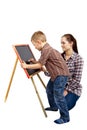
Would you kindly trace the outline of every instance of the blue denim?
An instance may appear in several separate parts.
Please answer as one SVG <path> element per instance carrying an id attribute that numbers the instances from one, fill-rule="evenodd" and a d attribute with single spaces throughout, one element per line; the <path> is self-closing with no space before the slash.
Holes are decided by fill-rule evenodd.
<path id="1" fill-rule="evenodd" d="M 68 109 L 69 110 L 71 110 L 76 104 L 76 103 L 80 96 L 77 95 L 71 92 L 68 92 L 68 93 L 65 97 L 67 103 Z"/>
<path id="2" fill-rule="evenodd" d="M 60 111 L 60 118 L 65 119 L 67 119 L 65 120 L 69 119 L 69 114 L 67 104 L 65 98 L 63 94 L 65 86 L 67 82 L 68 77 L 66 76 L 59 76 L 53 81 L 49 80 L 48 84 L 47 85 L 46 91 L 48 100 L 50 107 L 54 108 L 58 108 Z"/>
<path id="3" fill-rule="evenodd" d="M 53 81 L 49 80 L 48 85 L 47 83 L 46 91 L 49 104 L 51 108 L 56 108 L 57 109 L 58 108 L 55 102 L 54 97 L 54 92 Z"/>

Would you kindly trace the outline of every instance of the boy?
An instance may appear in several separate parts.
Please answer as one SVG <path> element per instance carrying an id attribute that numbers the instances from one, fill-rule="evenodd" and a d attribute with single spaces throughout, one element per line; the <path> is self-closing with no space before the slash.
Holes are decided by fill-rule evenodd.
<path id="1" fill-rule="evenodd" d="M 31 39 L 32 44 L 34 45 L 37 50 L 41 51 L 41 55 L 38 61 L 34 61 L 33 59 L 29 59 L 35 64 L 27 64 L 24 62 L 20 65 L 24 68 L 31 69 L 40 69 L 44 66 L 45 66 L 50 75 L 51 78 L 50 79 L 47 85 L 46 92 L 47 92 L 47 96 L 50 107 L 49 107 L 44 110 L 57 111 L 59 108 L 60 114 L 60 118 L 54 121 L 55 123 L 60 124 L 64 123 L 69 122 L 70 118 L 69 120 L 69 114 L 66 102 L 63 94 L 65 86 L 66 86 L 67 80 L 69 75 L 69 71 L 66 64 L 61 55 L 58 51 L 52 48 L 47 42 L 46 37 L 44 33 L 40 31 L 35 32 L 32 36 Z"/>

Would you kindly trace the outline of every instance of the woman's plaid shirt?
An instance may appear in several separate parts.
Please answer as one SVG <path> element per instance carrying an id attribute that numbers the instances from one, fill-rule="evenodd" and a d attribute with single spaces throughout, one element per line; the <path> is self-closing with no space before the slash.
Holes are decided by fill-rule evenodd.
<path id="1" fill-rule="evenodd" d="M 78 95 L 79 97 L 81 95 L 82 91 L 82 85 L 80 84 L 81 80 L 83 67 L 83 62 L 84 64 L 82 57 L 78 54 L 74 52 L 73 52 L 72 56 L 66 61 L 66 65 L 67 64 L 71 75 L 68 80 L 68 82 L 66 86 L 66 90 L 67 90 Z"/>

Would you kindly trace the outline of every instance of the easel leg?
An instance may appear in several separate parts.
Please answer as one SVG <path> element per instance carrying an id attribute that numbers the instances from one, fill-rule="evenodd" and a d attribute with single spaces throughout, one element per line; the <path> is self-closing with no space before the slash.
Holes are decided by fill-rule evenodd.
<path id="1" fill-rule="evenodd" d="M 37 75 L 44 87 L 45 89 L 46 87 L 39 74 L 37 74 Z"/>
<path id="2" fill-rule="evenodd" d="M 46 118 L 47 116 L 47 114 L 46 113 L 43 105 L 38 92 L 34 81 L 32 76 L 31 78 L 32 82 L 34 86 L 35 90 L 39 100 L 43 111 L 45 115 Z"/>
<path id="3" fill-rule="evenodd" d="M 16 59 L 13 70 L 10 80 L 7 91 L 5 96 L 5 100 L 4 101 L 6 102 L 8 96 L 8 92 L 9 93 L 12 81 L 16 68 L 18 60 L 18 58 L 16 58 Z"/>

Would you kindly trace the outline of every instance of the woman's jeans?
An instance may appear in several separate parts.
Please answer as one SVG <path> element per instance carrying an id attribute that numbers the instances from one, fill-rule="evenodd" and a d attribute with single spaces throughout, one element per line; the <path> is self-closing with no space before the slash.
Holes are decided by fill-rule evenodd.
<path id="1" fill-rule="evenodd" d="M 65 97 L 67 103 L 68 109 L 69 110 L 71 110 L 76 104 L 76 103 L 80 96 L 77 95 L 73 93 L 69 92 L 68 93 Z"/>
<path id="2" fill-rule="evenodd" d="M 48 82 L 46 90 L 47 94 L 48 101 L 51 108 L 56 108 L 60 110 L 60 116 L 61 114 L 60 118 L 67 120 L 69 120 L 69 114 L 67 104 L 65 98 L 63 94 L 65 86 L 67 82 L 68 77 L 66 76 L 59 76 L 53 81 L 49 80 L 49 82 Z"/>

